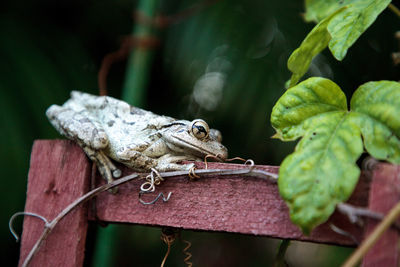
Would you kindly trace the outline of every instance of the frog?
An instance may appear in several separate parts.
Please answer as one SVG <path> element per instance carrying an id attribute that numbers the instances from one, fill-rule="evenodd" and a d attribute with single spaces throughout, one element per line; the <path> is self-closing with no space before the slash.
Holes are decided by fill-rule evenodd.
<path id="1" fill-rule="evenodd" d="M 184 170 L 188 171 L 194 167 L 194 163 L 179 164 L 183 161 L 196 161 L 203 160 L 208 154 L 223 162 L 228 156 L 227 148 L 221 143 L 222 136 L 219 130 L 209 128 L 208 124 L 203 119 L 187 120 L 180 120 L 167 116 L 157 114 L 134 106 L 110 96 L 98 96 L 78 91 L 72 91 L 70 98 L 62 105 L 51 105 L 46 111 L 46 115 L 50 122 L 60 134 L 77 143 L 92 161 L 96 163 L 98 170 L 108 183 L 121 176 L 121 171 L 111 160 L 121 163 L 137 172 L 147 172 L 153 170 L 160 172 Z"/>

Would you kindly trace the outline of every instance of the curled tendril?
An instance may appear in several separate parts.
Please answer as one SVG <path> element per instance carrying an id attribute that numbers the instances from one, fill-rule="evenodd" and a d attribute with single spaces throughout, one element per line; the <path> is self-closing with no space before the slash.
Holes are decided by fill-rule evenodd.
<path id="1" fill-rule="evenodd" d="M 160 185 L 163 180 L 164 182 L 164 179 L 156 169 L 152 168 L 151 171 L 151 172 L 146 178 L 146 182 L 143 183 L 140 188 L 141 190 L 141 192 L 154 192 L 155 190 L 155 185 Z"/>
<path id="2" fill-rule="evenodd" d="M 208 164 L 207 159 L 211 158 L 217 160 L 217 161 L 221 161 L 221 159 L 216 156 L 212 155 L 213 154 L 209 154 L 205 156 L 204 161 L 205 165 L 205 169 L 208 169 Z"/>
<path id="3" fill-rule="evenodd" d="M 187 240 L 182 239 L 184 240 L 181 241 L 187 244 L 183 250 L 182 249 L 183 254 L 187 257 L 184 258 L 184 262 L 188 267 L 192 267 L 193 264 L 192 263 L 190 260 L 192 258 L 192 254 L 189 250 L 191 246 L 191 242 Z"/>
<path id="4" fill-rule="evenodd" d="M 230 161 L 239 160 L 245 162 L 246 162 L 246 159 L 244 159 L 240 157 L 233 157 L 235 158 L 227 159 L 225 160 L 229 162 Z"/>
<path id="5" fill-rule="evenodd" d="M 249 166 L 249 170 L 250 172 L 255 168 L 255 164 L 253 160 L 249 159 L 244 163 L 244 164 Z"/>
<path id="6" fill-rule="evenodd" d="M 208 163 L 207 159 L 211 158 L 217 160 L 217 161 L 221 161 L 221 159 L 217 156 L 210 154 L 209 154 L 205 156 L 204 161 L 205 165 L 205 169 L 208 169 Z M 241 161 L 246 162 L 246 159 L 244 159 L 240 157 L 235 157 L 233 158 L 227 159 L 224 161 L 228 162 L 236 160 L 240 160 Z M 255 163 L 251 160 L 253 163 L 253 164 Z"/>
<path id="7" fill-rule="evenodd" d="M 189 169 L 188 175 L 191 180 L 193 180 L 201 178 L 200 176 L 195 173 L 196 168 L 197 167 L 193 166 Z"/>
<path id="8" fill-rule="evenodd" d="M 166 228 L 165 230 L 164 228 L 161 234 L 161 240 L 167 244 L 168 248 L 166 253 L 161 264 L 161 267 L 163 267 L 166 261 L 166 260 L 170 253 L 172 243 L 176 240 L 177 233 L 174 230 L 170 231 L 169 232 L 170 228 Z"/>
<path id="9" fill-rule="evenodd" d="M 155 191 L 155 187 L 156 185 L 160 185 L 163 180 L 164 182 L 164 178 L 161 175 L 156 169 L 152 168 L 150 173 L 146 178 L 146 182 L 143 183 L 140 188 L 139 197 L 139 202 L 144 205 L 151 205 L 155 203 L 161 198 L 162 198 L 163 202 L 167 202 L 170 198 L 173 192 L 169 192 L 167 196 L 165 197 L 163 193 L 159 193 L 156 198 L 149 202 L 142 200 L 141 196 L 144 194 L 150 193 Z"/>
<path id="10" fill-rule="evenodd" d="M 35 213 L 27 212 L 18 212 L 14 214 L 13 214 L 9 221 L 9 229 L 11 233 L 15 238 L 17 242 L 19 241 L 19 237 L 17 233 L 15 231 L 13 227 L 13 223 L 15 218 L 21 215 L 27 216 L 26 215 L 35 217 L 41 219 L 45 224 L 46 227 L 47 225 L 48 227 L 49 223 L 46 218 L 45 218 L 42 216 Z"/>
<path id="11" fill-rule="evenodd" d="M 149 202 L 145 202 L 145 201 L 141 199 L 141 197 L 144 193 L 145 194 L 150 192 L 139 192 L 139 200 L 141 204 L 146 205 L 151 205 L 155 203 L 161 198 L 162 198 L 163 202 L 168 202 L 172 194 L 172 192 L 169 192 L 166 198 L 162 192 L 158 194 L 156 198 Z"/>

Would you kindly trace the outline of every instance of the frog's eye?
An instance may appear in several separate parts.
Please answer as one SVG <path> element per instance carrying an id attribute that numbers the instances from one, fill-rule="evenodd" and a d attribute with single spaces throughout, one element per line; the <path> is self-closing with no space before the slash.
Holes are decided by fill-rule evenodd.
<path id="1" fill-rule="evenodd" d="M 209 134 L 209 127 L 207 123 L 203 120 L 199 119 L 195 120 L 194 120 L 191 125 L 191 129 L 192 133 L 196 138 L 201 140 L 207 138 Z"/>

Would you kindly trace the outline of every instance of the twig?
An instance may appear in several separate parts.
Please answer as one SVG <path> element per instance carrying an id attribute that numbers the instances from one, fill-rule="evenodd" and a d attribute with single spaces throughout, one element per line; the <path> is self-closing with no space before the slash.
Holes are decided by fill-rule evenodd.
<path id="1" fill-rule="evenodd" d="M 351 239 L 355 244 L 359 245 L 360 242 L 354 237 L 356 236 L 354 236 L 348 232 L 338 227 L 332 223 L 329 224 L 329 225 L 332 231 L 333 231 L 339 234 L 347 237 Z"/>
<path id="2" fill-rule="evenodd" d="M 376 242 L 392 223 L 397 219 L 400 214 L 400 202 L 395 205 L 385 217 L 384 219 L 374 230 L 362 244 L 357 249 L 350 257 L 341 267 L 352 267 L 356 265 L 367 252 Z"/>
<path id="3" fill-rule="evenodd" d="M 370 210 L 366 208 L 358 207 L 345 203 L 339 203 L 337 206 L 338 211 L 348 216 L 350 222 L 355 223 L 357 222 L 360 216 L 369 218 L 380 221 L 384 219 L 384 214 Z M 394 221 L 393 226 L 398 230 L 400 230 L 400 224 Z"/>
<path id="4" fill-rule="evenodd" d="M 238 175 L 249 176 L 258 178 L 263 179 L 269 181 L 276 182 L 278 178 L 278 174 L 258 169 L 254 168 L 246 168 L 242 169 L 201 169 L 194 171 L 198 175 L 208 176 L 215 175 L 223 176 Z M 187 176 L 189 172 L 185 171 L 174 171 L 170 172 L 161 172 L 160 175 L 164 178 L 182 176 Z"/>
<path id="5" fill-rule="evenodd" d="M 118 61 L 124 60 L 128 55 L 132 48 L 136 47 L 144 49 L 156 47 L 159 43 L 158 39 L 150 36 L 146 37 L 130 36 L 123 38 L 119 49 L 104 56 L 98 74 L 99 96 L 108 95 L 107 90 L 107 80 L 108 74 L 112 64 L 116 63 Z"/>
<path id="6" fill-rule="evenodd" d="M 393 13 L 399 17 L 400 17 L 400 11 L 396 6 L 391 3 L 388 5 L 388 7 Z"/>
<path id="7" fill-rule="evenodd" d="M 130 181 L 138 177 L 138 174 L 131 174 L 107 184 L 101 186 L 95 189 L 90 191 L 84 195 L 77 199 L 69 205 L 61 212 L 50 222 L 46 223 L 43 231 L 40 237 L 35 244 L 31 250 L 23 263 L 22 267 L 26 267 L 30 262 L 39 249 L 43 242 L 54 228 L 60 220 L 64 217 L 71 211 L 79 205 L 86 202 L 94 197 L 100 193 L 103 192 Z"/>

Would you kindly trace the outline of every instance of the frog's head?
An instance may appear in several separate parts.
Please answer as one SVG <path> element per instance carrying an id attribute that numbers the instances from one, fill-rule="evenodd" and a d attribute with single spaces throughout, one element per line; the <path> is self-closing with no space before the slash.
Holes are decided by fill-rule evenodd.
<path id="1" fill-rule="evenodd" d="M 222 160 L 226 159 L 228 155 L 227 148 L 221 144 L 222 138 L 221 134 L 218 130 L 210 129 L 208 125 L 204 120 L 196 119 L 191 122 L 183 120 L 176 121 L 164 127 L 164 129 L 160 132 L 168 147 L 175 152 L 189 154 L 198 157 L 203 158 L 207 155 L 212 155 L 217 157 Z"/>

